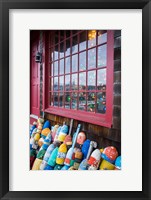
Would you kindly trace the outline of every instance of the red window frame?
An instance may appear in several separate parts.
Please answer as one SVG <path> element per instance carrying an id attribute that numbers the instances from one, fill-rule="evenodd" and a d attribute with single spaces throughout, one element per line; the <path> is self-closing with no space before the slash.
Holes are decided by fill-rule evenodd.
<path id="1" fill-rule="evenodd" d="M 97 113 L 93 113 L 85 111 L 75 110 L 58 107 L 56 107 L 49 105 L 50 99 L 49 92 L 49 88 L 50 82 L 49 84 L 50 72 L 50 44 L 48 43 L 50 34 L 51 31 L 45 31 L 43 45 L 44 43 L 43 60 L 43 107 L 43 111 L 49 113 L 65 117 L 72 118 L 77 120 L 86 122 L 98 125 L 107 127 L 111 127 L 112 126 L 112 122 L 113 102 L 113 81 L 114 61 L 114 31 L 108 29 L 107 34 L 107 55 L 106 76 L 106 112 L 103 114 Z M 88 50 L 88 45 L 86 48 L 86 53 Z M 87 89 L 86 92 L 90 92 Z M 79 53 L 79 48 L 78 50 L 78 55 Z M 70 37 L 72 38 L 72 34 Z M 97 60 L 97 55 L 96 58 Z"/>

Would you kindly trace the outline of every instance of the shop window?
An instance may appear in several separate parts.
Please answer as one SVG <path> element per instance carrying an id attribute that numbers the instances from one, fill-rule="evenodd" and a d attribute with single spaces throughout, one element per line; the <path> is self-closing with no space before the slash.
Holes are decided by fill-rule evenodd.
<path id="1" fill-rule="evenodd" d="M 114 44 L 113 31 L 97 30 L 79 31 L 75 30 L 71 31 L 50 31 L 49 40 L 49 60 L 50 66 L 49 70 L 50 72 L 48 77 L 49 85 L 49 105 L 46 111 L 52 113 L 63 116 L 73 118 L 84 121 L 109 127 L 111 127 L 112 122 L 113 78 Z"/>

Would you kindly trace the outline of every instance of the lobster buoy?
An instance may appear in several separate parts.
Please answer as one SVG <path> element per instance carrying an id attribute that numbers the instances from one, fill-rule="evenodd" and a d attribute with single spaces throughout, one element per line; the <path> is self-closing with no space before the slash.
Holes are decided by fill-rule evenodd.
<path id="1" fill-rule="evenodd" d="M 56 147 L 51 154 L 51 155 L 48 161 L 48 165 L 51 165 L 49 166 L 54 167 L 56 164 L 56 160 L 58 152 L 58 149 L 60 148 Z"/>
<path id="2" fill-rule="evenodd" d="M 97 170 L 99 166 L 101 158 L 101 153 L 99 149 L 95 149 L 92 153 L 88 161 L 88 164 L 91 166 L 87 169 L 90 170 Z"/>
<path id="3" fill-rule="evenodd" d="M 57 156 L 56 161 L 57 164 L 62 165 L 64 164 L 64 162 L 66 155 L 67 151 L 67 147 L 66 144 L 61 144 L 59 148 Z"/>
<path id="4" fill-rule="evenodd" d="M 64 142 L 66 136 L 68 132 L 68 126 L 67 125 L 63 125 L 61 128 L 58 138 L 58 139 L 60 142 Z"/>
<path id="5" fill-rule="evenodd" d="M 102 154 L 103 155 L 101 155 L 103 159 L 113 164 L 115 161 L 118 155 L 118 153 L 115 147 L 111 146 L 106 147 L 103 151 Z"/>
<path id="6" fill-rule="evenodd" d="M 116 170 L 120 170 L 121 168 L 121 156 L 118 156 L 115 161 L 115 168 Z"/>
<path id="7" fill-rule="evenodd" d="M 42 129 L 48 128 L 51 129 L 51 125 L 49 120 L 47 120 L 44 124 Z"/>
<path id="8" fill-rule="evenodd" d="M 90 140 L 88 138 L 83 144 L 81 149 L 83 154 L 83 159 L 86 159 L 90 145 Z"/>
<path id="9" fill-rule="evenodd" d="M 44 128 L 46 129 L 43 129 L 41 133 L 41 137 L 43 137 L 45 139 L 47 136 L 51 131 L 49 128 Z"/>

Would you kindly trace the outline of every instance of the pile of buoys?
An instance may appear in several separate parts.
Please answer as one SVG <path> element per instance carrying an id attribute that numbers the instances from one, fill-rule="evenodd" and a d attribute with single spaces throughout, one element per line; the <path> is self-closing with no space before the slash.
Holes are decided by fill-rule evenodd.
<path id="1" fill-rule="evenodd" d="M 43 118 L 39 118 L 33 125 L 30 130 L 30 169 L 35 170 L 121 170 L 121 155 L 119 155 L 117 149 L 113 146 L 108 146 L 103 149 L 98 147 L 96 141 L 91 141 L 86 138 L 85 132 L 81 131 L 81 124 L 78 124 L 76 132 L 71 136 L 72 129 L 73 123 L 72 119 L 69 127 L 64 123 L 62 126 L 56 125 L 52 127 L 49 121 L 45 121 Z"/>

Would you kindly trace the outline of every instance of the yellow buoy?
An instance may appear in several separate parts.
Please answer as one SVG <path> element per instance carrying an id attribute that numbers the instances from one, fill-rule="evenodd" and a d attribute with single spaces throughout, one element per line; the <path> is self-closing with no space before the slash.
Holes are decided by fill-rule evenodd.
<path id="1" fill-rule="evenodd" d="M 36 158 L 33 165 L 32 170 L 40 170 L 40 165 L 41 167 L 42 160 L 41 160 L 37 158 Z"/>
<path id="2" fill-rule="evenodd" d="M 56 163 L 60 165 L 63 165 L 66 155 L 67 151 L 67 147 L 66 144 L 61 144 L 59 148 L 57 156 Z"/>
<path id="3" fill-rule="evenodd" d="M 115 168 L 115 166 L 111 163 L 103 159 L 100 166 L 100 170 L 114 170 Z"/>

